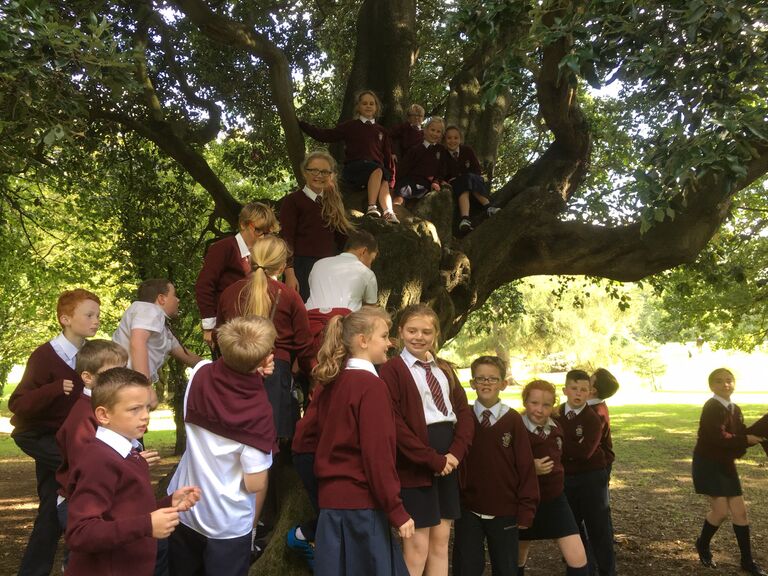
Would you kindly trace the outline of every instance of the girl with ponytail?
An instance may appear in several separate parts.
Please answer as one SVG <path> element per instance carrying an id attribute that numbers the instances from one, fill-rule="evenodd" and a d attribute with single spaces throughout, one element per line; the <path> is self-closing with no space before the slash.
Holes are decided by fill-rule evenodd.
<path id="1" fill-rule="evenodd" d="M 273 374 L 265 378 L 265 386 L 273 411 L 277 437 L 288 438 L 293 435 L 294 427 L 292 404 L 293 381 L 291 371 L 292 360 L 297 358 L 300 370 L 309 375 L 316 362 L 312 353 L 313 338 L 309 330 L 309 321 L 304 303 L 297 292 L 275 279 L 285 268 L 289 253 L 288 247 L 284 239 L 269 235 L 256 240 L 251 250 L 251 276 L 229 286 L 221 295 L 217 322 L 219 327 L 234 317 L 249 316 L 260 316 L 268 318 L 274 323 L 277 334 L 274 353 L 275 368 Z"/>
<path id="2" fill-rule="evenodd" d="M 374 365 L 384 363 L 389 345 L 390 318 L 382 309 L 366 307 L 345 317 L 336 316 L 329 322 L 313 375 L 317 388 L 299 430 L 305 445 L 310 438 L 314 439 L 314 468 L 318 489 L 316 499 L 319 505 L 316 545 L 314 549 L 314 573 L 318 576 L 336 576 L 343 573 L 376 576 L 407 576 L 408 572 L 397 540 L 393 538 L 389 526 L 395 527 L 402 538 L 408 539 L 414 534 L 414 523 L 404 508 L 399 495 L 400 485 L 395 466 L 396 440 L 395 421 L 386 384 L 378 377 Z M 291 533 L 287 538 L 291 546 Z"/>

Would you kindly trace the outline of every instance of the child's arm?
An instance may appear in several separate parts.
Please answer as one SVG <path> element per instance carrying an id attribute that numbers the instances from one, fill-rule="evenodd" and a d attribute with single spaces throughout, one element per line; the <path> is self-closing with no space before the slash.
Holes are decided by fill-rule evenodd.
<path id="1" fill-rule="evenodd" d="M 32 416 L 44 412 L 54 400 L 61 396 L 70 394 L 74 387 L 72 380 L 60 379 L 45 381 L 49 377 L 48 367 L 38 350 L 31 355 L 19 384 L 11 395 L 8 405 L 10 411 L 15 414 Z"/>
<path id="2" fill-rule="evenodd" d="M 746 429 L 742 422 L 735 422 L 734 430 L 730 432 L 726 430 L 725 410 L 719 402 L 710 400 L 705 404 L 701 415 L 699 431 L 699 436 L 706 444 L 730 452 L 735 459 L 744 455 L 746 448 L 750 445 Z"/>
<path id="3" fill-rule="evenodd" d="M 400 496 L 400 484 L 395 465 L 396 443 L 395 421 L 393 411 L 385 408 L 390 401 L 386 388 L 380 381 L 366 389 L 360 400 L 358 415 L 358 430 L 361 454 L 367 482 L 378 505 L 386 514 L 392 526 L 399 529 L 405 527 L 410 518 L 402 503 Z"/>
<path id="4" fill-rule="evenodd" d="M 469 167 L 468 172 L 476 174 L 482 176 L 482 168 L 474 150 L 471 147 L 467 146 L 467 154 L 468 152 L 470 166 Z"/>
<path id="5" fill-rule="evenodd" d="M 129 354 L 131 361 L 131 368 L 143 374 L 150 379 L 148 353 L 148 341 L 151 334 L 150 330 L 143 328 L 132 328 L 129 341 Z"/>
<path id="6" fill-rule="evenodd" d="M 198 275 L 195 285 L 195 297 L 200 314 L 204 337 L 210 346 L 212 343 L 212 332 L 215 328 L 218 305 L 217 283 L 231 257 L 228 253 L 232 244 L 218 242 L 211 245 L 204 259 L 203 265 Z"/>
<path id="7" fill-rule="evenodd" d="M 401 409 L 400 396 L 400 385 L 397 374 L 388 362 L 380 368 L 380 376 L 386 383 L 389 390 L 394 413 L 397 448 L 409 461 L 422 466 L 427 466 L 435 474 L 441 474 L 445 468 L 447 461 L 446 456 L 440 454 L 421 440 L 406 422 Z"/>
<path id="8" fill-rule="evenodd" d="M 268 473 L 266 470 L 261 472 L 249 474 L 244 474 L 244 483 L 246 491 L 250 493 L 256 493 L 264 491 L 267 489 Z"/>
<path id="9" fill-rule="evenodd" d="M 564 429 L 563 446 L 562 450 L 564 458 L 570 461 L 576 461 L 589 460 L 600 445 L 602 433 L 601 420 L 590 408 L 585 406 L 583 410 L 589 410 L 588 417 L 582 419 L 581 428 L 581 434 L 573 433 Z"/>
<path id="10" fill-rule="evenodd" d="M 185 365 L 189 367 L 193 367 L 203 360 L 201 357 L 189 351 L 179 344 L 171 350 L 170 354 Z"/>
<path id="11" fill-rule="evenodd" d="M 531 526 L 540 500 L 538 479 L 527 431 L 521 417 L 516 417 L 515 421 L 514 438 L 515 466 L 517 470 L 518 482 L 517 490 L 518 508 L 517 519 L 519 528 L 527 528 Z"/>
<path id="12" fill-rule="evenodd" d="M 291 296 L 292 300 L 292 318 L 291 322 L 293 337 L 293 344 L 299 367 L 309 378 L 312 370 L 317 363 L 316 356 L 314 352 L 314 339 L 310 330 L 308 314 L 305 306 L 299 294 L 295 293 Z"/>
<path id="13" fill-rule="evenodd" d="M 300 120 L 298 123 L 301 130 L 311 137 L 321 142 L 336 142 L 344 139 L 345 133 L 342 128 L 343 125 L 339 125 L 334 128 L 321 128 Z"/>

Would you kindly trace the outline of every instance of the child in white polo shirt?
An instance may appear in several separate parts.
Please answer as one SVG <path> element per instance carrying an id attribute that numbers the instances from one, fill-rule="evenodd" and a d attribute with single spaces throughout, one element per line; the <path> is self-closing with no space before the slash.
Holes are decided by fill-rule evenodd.
<path id="1" fill-rule="evenodd" d="M 194 509 L 180 514 L 180 524 L 170 542 L 171 573 L 180 576 L 195 574 L 210 576 L 247 576 L 250 562 L 252 528 L 257 517 L 257 493 L 265 493 L 267 486 L 267 472 L 272 463 L 272 453 L 276 438 L 271 408 L 259 369 L 268 363 L 276 335 L 274 326 L 267 318 L 251 316 L 235 318 L 217 330 L 217 342 L 222 357 L 213 362 L 204 361 L 196 366 L 185 395 L 184 412 L 187 447 L 168 488 L 169 492 L 192 481 L 203 490 L 203 498 Z"/>

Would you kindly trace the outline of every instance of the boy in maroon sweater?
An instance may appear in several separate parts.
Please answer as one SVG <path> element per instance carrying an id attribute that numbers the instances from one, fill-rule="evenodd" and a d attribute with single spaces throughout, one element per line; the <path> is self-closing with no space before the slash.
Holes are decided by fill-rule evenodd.
<path id="1" fill-rule="evenodd" d="M 71 552 L 65 575 L 150 576 L 154 572 L 157 547 L 155 538 L 167 538 L 179 523 L 179 512 L 187 510 L 200 499 L 200 490 L 193 487 L 180 488 L 161 502 L 164 507 L 158 509 L 152 490 L 147 461 L 138 454 L 140 445 L 137 440 L 147 431 L 151 399 L 151 387 L 147 378 L 138 372 L 125 368 L 113 368 L 100 375 L 92 394 L 92 405 L 99 426 L 94 437 L 82 451 L 70 475 L 70 481 L 75 487 L 70 499 L 68 525 L 66 537 Z"/>
<path id="2" fill-rule="evenodd" d="M 591 564 L 596 563 L 600 576 L 615 576 L 616 572 L 613 542 L 613 529 L 608 498 L 608 473 L 606 457 L 600 443 L 603 429 L 600 417 L 586 405 L 592 389 L 589 375 L 582 370 L 572 370 L 567 373 L 563 390 L 567 400 L 560 408 L 560 415 L 555 419 L 564 432 L 563 447 L 563 463 L 565 471 L 565 492 L 577 523 L 584 523 L 588 540 L 583 543 Z"/>
<path id="3" fill-rule="evenodd" d="M 590 378 L 592 389 L 587 403 L 595 412 L 600 418 L 602 423 L 601 446 L 605 454 L 607 467 L 609 475 L 609 481 L 613 463 L 615 460 L 615 454 L 613 447 L 610 423 L 610 415 L 605 400 L 613 396 L 619 388 L 619 384 L 616 378 L 606 369 L 602 368 L 598 368 Z"/>
<path id="4" fill-rule="evenodd" d="M 521 416 L 500 401 L 499 394 L 506 386 L 506 366 L 500 358 L 493 356 L 481 356 L 472 363 L 472 387 L 477 393 L 477 400 L 473 407 L 475 431 L 471 449 L 459 466 L 462 510 L 460 518 L 455 521 L 455 542 L 453 550 L 453 569 L 456 576 L 482 576 L 485 566 L 484 540 L 487 540 L 492 569 L 494 576 L 514 576 L 517 572 L 518 548 L 518 529 L 525 529 L 531 526 L 539 500 L 539 490 L 530 443 Z"/>
<path id="5" fill-rule="evenodd" d="M 63 331 L 52 340 L 40 346 L 31 354 L 21 381 L 9 399 L 9 410 L 14 413 L 11 419 L 14 430 L 11 435 L 21 450 L 34 459 L 38 494 L 40 502 L 36 519 L 20 567 L 19 576 L 48 576 L 51 570 L 61 530 L 58 522 L 56 506 L 57 490 L 56 471 L 61 463 L 61 455 L 56 443 L 55 434 L 82 392 L 83 383 L 75 369 L 76 356 L 86 339 L 98 331 L 100 299 L 94 294 L 82 288 L 61 293 L 57 303 L 57 317 Z"/>

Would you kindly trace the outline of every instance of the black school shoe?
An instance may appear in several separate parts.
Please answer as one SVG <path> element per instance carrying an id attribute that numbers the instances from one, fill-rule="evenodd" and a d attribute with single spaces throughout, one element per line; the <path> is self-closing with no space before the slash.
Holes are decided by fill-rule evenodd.
<path id="1" fill-rule="evenodd" d="M 695 543 L 696 548 L 701 564 L 707 567 L 713 568 L 717 568 L 717 563 L 714 561 L 710 550 L 702 545 L 699 537 Z"/>
<path id="2" fill-rule="evenodd" d="M 749 564 L 742 564 L 741 566 L 742 570 L 747 572 L 754 576 L 768 576 L 768 572 L 767 572 L 754 561 Z"/>

